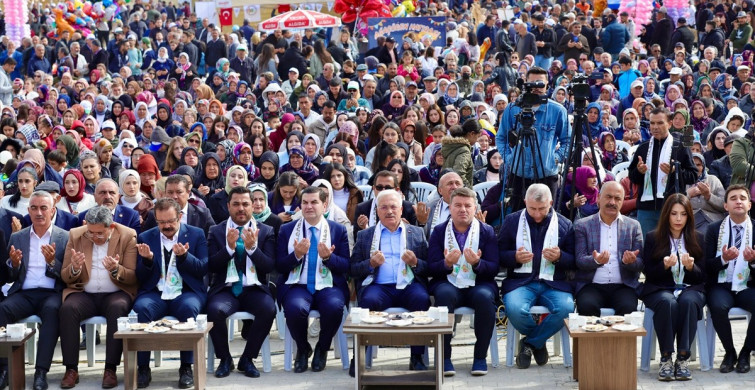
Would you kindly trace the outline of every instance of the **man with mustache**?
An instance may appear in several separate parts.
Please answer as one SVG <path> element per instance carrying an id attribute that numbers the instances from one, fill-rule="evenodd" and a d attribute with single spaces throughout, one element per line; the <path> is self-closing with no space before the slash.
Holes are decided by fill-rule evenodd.
<path id="1" fill-rule="evenodd" d="M 138 314 L 139 323 L 146 323 L 161 319 L 166 316 L 173 316 L 182 322 L 195 317 L 201 312 L 207 299 L 207 289 L 203 280 L 208 270 L 208 252 L 207 241 L 201 229 L 181 223 L 181 209 L 177 201 L 170 198 L 157 199 L 154 210 L 157 227 L 148 230 L 138 236 L 136 276 L 141 283 L 132 309 Z M 180 351 L 179 388 L 194 387 L 192 364 L 193 360 L 193 351 Z M 137 387 L 142 388 L 148 387 L 151 380 L 151 372 L 149 367 L 150 351 L 137 352 Z"/>
<path id="2" fill-rule="evenodd" d="M 120 197 L 119 186 L 113 179 L 107 178 L 99 180 L 96 185 L 94 194 L 95 200 L 98 206 L 104 206 L 111 210 L 113 214 L 113 222 L 115 222 L 133 229 L 139 234 L 142 231 L 139 214 L 132 209 L 119 204 Z M 79 226 L 83 225 L 87 212 L 79 213 Z"/>
<path id="3" fill-rule="evenodd" d="M 640 255 L 643 244 L 643 237 L 639 222 L 633 219 L 622 216 L 620 212 L 624 197 L 624 188 L 617 182 L 606 182 L 601 189 L 598 201 L 600 213 L 578 220 L 574 226 L 575 231 L 576 261 L 577 269 L 576 301 L 579 314 L 589 316 L 600 316 L 600 308 L 613 308 L 616 315 L 624 315 L 636 310 L 638 299 L 639 275 L 645 265 Z"/>

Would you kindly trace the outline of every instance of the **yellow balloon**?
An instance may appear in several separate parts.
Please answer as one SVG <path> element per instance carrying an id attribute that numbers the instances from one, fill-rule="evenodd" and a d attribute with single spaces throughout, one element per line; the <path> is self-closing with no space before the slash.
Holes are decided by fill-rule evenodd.
<path id="1" fill-rule="evenodd" d="M 393 17 L 402 17 L 406 16 L 406 7 L 402 4 L 393 9 L 392 14 Z"/>
<path id="2" fill-rule="evenodd" d="M 402 4 L 405 8 L 408 14 L 409 13 L 414 12 L 415 8 L 414 3 L 410 0 L 406 0 L 402 2 Z"/>

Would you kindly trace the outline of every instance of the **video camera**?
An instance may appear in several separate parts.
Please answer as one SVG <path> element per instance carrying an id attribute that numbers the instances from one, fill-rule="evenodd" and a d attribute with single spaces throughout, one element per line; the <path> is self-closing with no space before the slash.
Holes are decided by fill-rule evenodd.
<path id="1" fill-rule="evenodd" d="M 533 89 L 542 89 L 547 87 L 542 81 L 526 82 L 520 77 L 517 81 L 517 87 L 523 92 L 517 101 L 517 105 L 523 109 L 537 105 L 546 104 L 548 99 L 546 95 L 539 95 L 533 92 Z"/>
<path id="2" fill-rule="evenodd" d="M 511 147 L 514 147 L 522 137 L 528 137 L 534 135 L 535 113 L 534 115 L 533 106 L 538 105 L 547 104 L 548 100 L 547 95 L 540 95 L 532 91 L 535 89 L 543 89 L 547 87 L 542 81 L 528 82 L 525 83 L 520 77 L 517 81 L 517 87 L 523 92 L 516 101 L 516 105 L 522 109 L 515 117 L 520 125 L 519 132 L 515 129 L 510 130 L 508 136 L 508 140 Z"/>
<path id="3" fill-rule="evenodd" d="M 581 74 L 576 74 L 573 78 L 567 89 L 568 93 L 574 97 L 575 107 L 586 107 L 587 103 L 591 100 L 592 96 L 592 92 L 588 83 L 588 76 Z"/>

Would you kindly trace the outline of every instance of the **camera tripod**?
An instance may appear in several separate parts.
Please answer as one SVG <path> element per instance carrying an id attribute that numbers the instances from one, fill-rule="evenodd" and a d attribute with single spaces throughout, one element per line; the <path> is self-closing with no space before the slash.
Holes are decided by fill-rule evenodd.
<path id="1" fill-rule="evenodd" d="M 524 105 L 521 109 L 520 113 L 516 114 L 516 120 L 514 129 L 518 129 L 518 132 L 511 130 L 508 137 L 509 144 L 514 150 L 512 161 L 510 176 L 511 178 L 509 184 L 504 180 L 503 186 L 505 191 L 509 191 L 510 195 L 510 200 L 509 205 L 512 211 L 517 211 L 523 208 L 524 199 L 528 184 L 539 183 L 545 178 L 545 169 L 543 165 L 542 154 L 540 147 L 539 139 L 534 127 L 535 117 L 531 106 Z M 524 156 L 528 149 L 531 159 L 531 164 L 526 163 Z M 525 174 L 529 169 L 534 174 L 532 179 L 525 178 Z M 505 207 L 502 211 L 504 217 L 508 213 Z"/>

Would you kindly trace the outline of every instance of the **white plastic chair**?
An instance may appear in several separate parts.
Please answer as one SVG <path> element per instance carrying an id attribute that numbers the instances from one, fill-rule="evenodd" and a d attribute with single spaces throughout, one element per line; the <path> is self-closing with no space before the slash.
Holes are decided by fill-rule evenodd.
<path id="1" fill-rule="evenodd" d="M 713 365 L 715 352 L 715 347 L 717 335 L 711 319 L 709 317 L 706 323 L 706 329 L 708 346 L 709 360 L 708 360 L 711 367 Z M 734 307 L 729 310 L 729 319 L 737 317 L 746 317 L 748 325 L 752 318 L 752 313 L 738 307 Z"/>
<path id="2" fill-rule="evenodd" d="M 628 170 L 622 170 L 615 175 L 615 181 L 620 183 L 624 178 L 628 177 Z"/>
<path id="3" fill-rule="evenodd" d="M 436 186 L 429 183 L 419 182 L 412 182 L 411 187 L 417 195 L 418 202 L 427 202 L 429 197 L 430 193 L 437 190 Z"/>
<path id="4" fill-rule="evenodd" d="M 494 186 L 499 183 L 496 181 L 489 181 L 485 182 L 479 183 L 473 186 L 473 189 L 477 194 L 479 202 L 482 203 L 488 191 Z"/>
<path id="5" fill-rule="evenodd" d="M 341 323 L 334 338 L 334 354 L 341 359 L 343 369 L 348 370 L 350 364 L 350 360 L 348 350 L 348 342 L 346 336 L 343 331 L 343 324 L 348 315 L 348 309 L 344 306 L 344 312 Z M 292 362 L 296 347 L 296 343 L 293 342 L 288 326 L 286 326 L 286 333 L 284 343 L 284 371 L 291 371 Z M 320 313 L 316 310 L 311 310 L 309 314 L 309 318 L 320 318 Z"/>
<path id="6" fill-rule="evenodd" d="M 645 307 L 643 326 L 647 333 L 642 339 L 641 344 L 641 358 L 640 371 L 649 372 L 650 361 L 653 357 L 655 353 L 657 341 L 657 337 L 654 328 L 653 318 L 654 312 L 649 308 Z M 708 352 L 709 344 L 706 333 L 706 322 L 705 317 L 698 322 L 696 335 L 697 341 L 697 345 L 700 351 L 700 365 L 702 371 L 707 371 L 711 369 L 712 361 Z M 694 341 L 693 341 L 690 352 L 692 361 L 696 360 L 696 353 Z"/>
<path id="7" fill-rule="evenodd" d="M 616 176 L 617 176 L 619 172 L 621 172 L 623 170 L 628 170 L 630 163 L 631 162 L 623 162 L 614 166 L 611 171 L 615 177 Z"/>
<path id="8" fill-rule="evenodd" d="M 564 325 L 561 330 L 554 335 L 554 355 L 560 355 L 559 341 L 562 344 L 563 352 L 564 367 L 572 367 L 572 358 L 570 346 L 568 329 Z M 519 341 L 520 334 L 509 319 L 507 326 L 507 351 L 506 364 L 509 368 L 514 366 L 514 361 Z M 550 311 L 546 307 L 540 306 L 532 306 L 530 309 L 530 314 L 550 314 Z"/>
<path id="9" fill-rule="evenodd" d="M 624 151 L 628 154 L 630 151 L 631 146 L 626 142 L 621 140 L 616 140 L 616 149 L 620 151 Z"/>
<path id="10" fill-rule="evenodd" d="M 263 343 L 261 348 L 261 352 L 263 363 L 263 372 L 267 373 L 271 372 L 272 368 L 271 357 L 270 338 L 269 333 Z M 214 368 L 215 354 L 214 345 L 210 336 L 208 337 L 207 360 L 207 369 L 208 373 L 214 373 L 215 367 Z M 226 322 L 227 323 L 238 320 L 253 320 L 256 318 L 251 313 L 245 312 L 237 312 L 227 317 Z M 231 339 L 232 327 L 228 326 L 229 335 L 229 339 Z"/>
<path id="11" fill-rule="evenodd" d="M 368 176 L 372 176 L 372 173 L 370 169 L 364 166 L 355 165 L 355 171 L 358 172 L 363 173 L 361 172 L 367 173 Z"/>
<path id="12" fill-rule="evenodd" d="M 365 201 L 368 200 L 372 199 L 373 194 L 372 187 L 373 186 L 367 185 L 359 185 L 357 186 L 362 193 L 363 194 L 363 198 Z"/>

